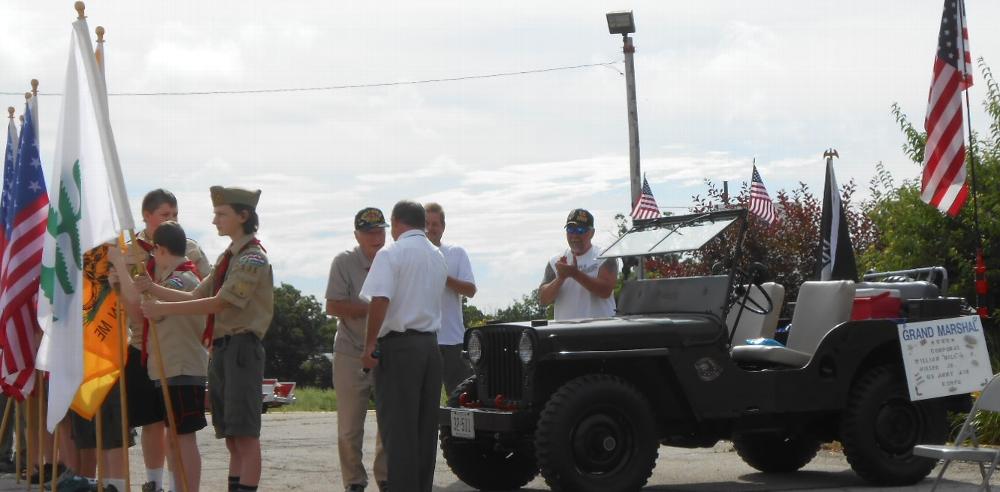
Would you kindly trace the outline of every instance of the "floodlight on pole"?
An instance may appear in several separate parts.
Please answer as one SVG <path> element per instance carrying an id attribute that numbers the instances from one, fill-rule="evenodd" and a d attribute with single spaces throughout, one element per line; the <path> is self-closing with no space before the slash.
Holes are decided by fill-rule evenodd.
<path id="1" fill-rule="evenodd" d="M 608 27 L 611 34 L 619 34 L 626 35 L 635 32 L 635 28 L 634 17 L 632 11 L 617 11 L 607 13 L 606 15 Z"/>

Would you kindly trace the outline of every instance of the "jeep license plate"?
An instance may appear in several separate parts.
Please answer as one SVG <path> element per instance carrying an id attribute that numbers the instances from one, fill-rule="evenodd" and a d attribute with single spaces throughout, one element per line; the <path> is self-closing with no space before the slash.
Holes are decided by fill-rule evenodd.
<path id="1" fill-rule="evenodd" d="M 456 438 L 475 439 L 474 416 L 473 412 L 465 410 L 452 410 L 450 415 L 451 425 L 451 435 Z"/>

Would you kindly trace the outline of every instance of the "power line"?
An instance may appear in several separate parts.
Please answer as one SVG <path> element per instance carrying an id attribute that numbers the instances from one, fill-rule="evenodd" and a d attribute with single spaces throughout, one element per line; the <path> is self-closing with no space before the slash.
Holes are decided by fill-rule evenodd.
<path id="1" fill-rule="evenodd" d="M 604 67 L 612 69 L 622 74 L 615 66 L 619 61 L 606 62 L 544 68 L 527 70 L 427 79 L 393 82 L 386 82 L 309 87 L 291 88 L 227 90 L 169 92 L 122 92 L 108 93 L 109 96 L 181 96 L 214 95 L 259 94 L 327 91 L 353 89 L 402 86 L 494 78 L 515 76 L 598 67 Z M 23 95 L 25 92 L 0 92 L 0 95 Z M 40 92 L 39 95 L 62 95 L 62 93 L 46 92 Z"/>

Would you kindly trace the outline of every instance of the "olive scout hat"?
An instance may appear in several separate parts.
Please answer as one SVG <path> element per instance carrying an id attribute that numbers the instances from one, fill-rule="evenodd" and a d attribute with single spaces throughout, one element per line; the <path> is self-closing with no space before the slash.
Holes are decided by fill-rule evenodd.
<path id="1" fill-rule="evenodd" d="M 210 191 L 213 206 L 228 205 L 244 205 L 255 209 L 259 200 L 261 194 L 261 190 L 249 190 L 241 188 L 233 187 L 211 186 Z"/>
<path id="2" fill-rule="evenodd" d="M 377 228 L 384 228 L 388 227 L 383 214 L 380 209 L 373 207 L 366 207 L 357 212 L 354 222 L 355 226 L 355 230 L 361 231 L 365 231 Z"/>
<path id="3" fill-rule="evenodd" d="M 594 216 L 588 211 L 578 207 L 570 212 L 567 218 L 565 226 L 571 226 L 593 228 L 594 226 Z"/>

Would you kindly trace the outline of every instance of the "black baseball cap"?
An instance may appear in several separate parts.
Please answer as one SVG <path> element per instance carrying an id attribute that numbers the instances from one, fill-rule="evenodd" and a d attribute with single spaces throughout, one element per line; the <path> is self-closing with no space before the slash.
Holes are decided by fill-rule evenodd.
<path id="1" fill-rule="evenodd" d="M 363 231 L 378 228 L 386 228 L 387 224 L 385 220 L 384 215 L 380 209 L 373 207 L 366 207 L 357 212 L 354 222 L 355 230 L 359 230 Z"/>
<path id="2" fill-rule="evenodd" d="M 570 212 L 567 218 L 565 226 L 580 226 L 590 228 L 594 228 L 594 217 L 587 209 L 577 208 Z"/>

